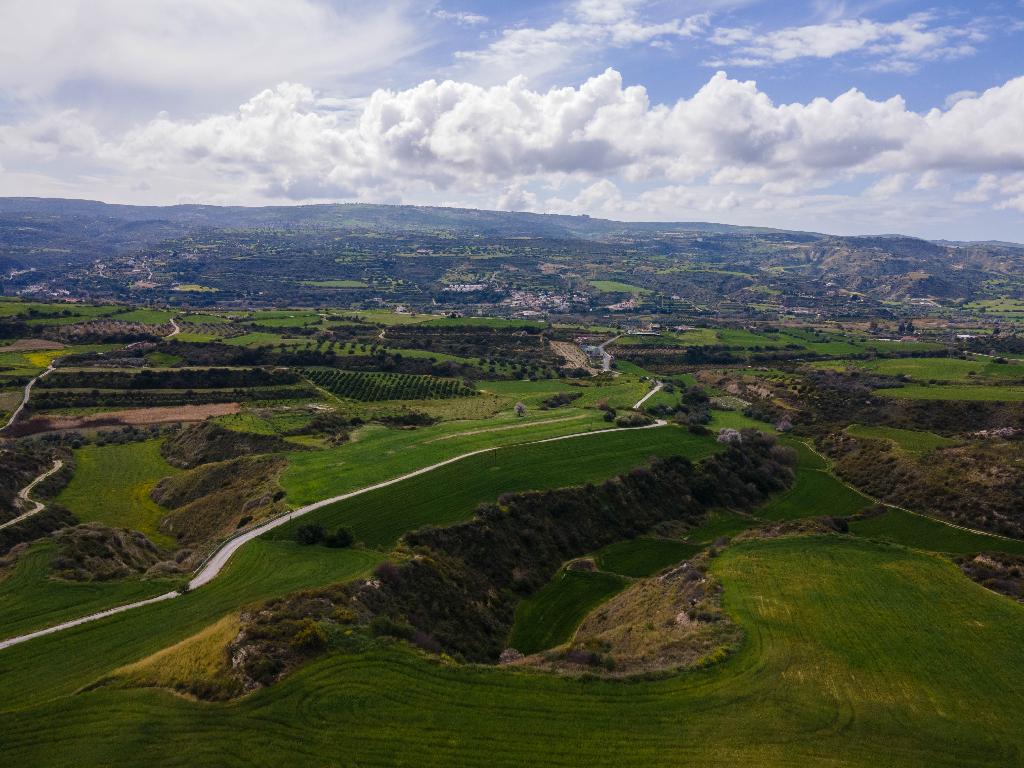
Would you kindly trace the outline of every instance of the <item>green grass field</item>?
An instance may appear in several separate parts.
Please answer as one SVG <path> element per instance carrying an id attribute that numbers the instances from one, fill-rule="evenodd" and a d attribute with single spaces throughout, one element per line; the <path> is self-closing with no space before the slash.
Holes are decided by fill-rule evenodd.
<path id="1" fill-rule="evenodd" d="M 826 515 L 842 517 L 854 514 L 868 507 L 871 502 L 866 497 L 846 486 L 826 471 L 800 468 L 790 489 L 774 497 L 753 513 L 759 517 L 774 521 L 789 520 Z"/>
<path id="2" fill-rule="evenodd" d="M 888 397 L 924 400 L 945 400 L 1003 402 L 1017 402 L 1024 401 L 1024 387 L 965 385 L 938 385 L 934 386 L 918 385 L 908 385 L 900 388 L 887 388 L 875 390 L 875 394 Z"/>
<path id="3" fill-rule="evenodd" d="M 422 321 L 431 326 L 458 327 L 465 327 L 469 326 L 493 328 L 528 328 L 539 329 L 547 327 L 547 323 L 539 320 L 509 319 L 493 317 L 469 316 L 467 317 L 427 317 Z"/>
<path id="4" fill-rule="evenodd" d="M 517 418 L 510 411 L 494 417 L 475 420 L 446 422 L 414 430 L 396 430 L 377 425 L 364 426 L 355 432 L 351 441 L 335 448 L 289 455 L 289 465 L 281 480 L 291 504 L 298 506 L 370 485 L 477 449 L 517 444 L 563 435 L 589 432 L 609 428 L 598 411 L 563 408 L 553 412 L 532 411 L 523 418 Z"/>
<path id="5" fill-rule="evenodd" d="M 888 358 L 865 361 L 841 361 L 842 366 L 893 376 L 904 375 L 916 381 L 925 382 L 929 381 L 966 383 L 975 380 L 987 381 L 1024 379 L 1024 365 L 1014 364 L 998 364 L 986 358 L 964 360 L 948 358 Z"/>
<path id="6" fill-rule="evenodd" d="M 404 531 L 430 525 L 447 525 L 469 518 L 479 503 L 496 500 L 503 493 L 546 489 L 603 480 L 645 463 L 653 456 L 683 455 L 696 460 L 712 454 L 718 445 L 709 438 L 695 436 L 680 428 L 668 426 L 650 430 L 622 431 L 544 443 L 506 447 L 467 458 L 390 486 L 323 507 L 267 534 L 280 540 L 294 537 L 297 526 L 318 522 L 332 529 L 341 526 L 351 529 L 358 540 L 374 547 L 391 546 Z"/>
<path id="7" fill-rule="evenodd" d="M 105 582 L 73 582 L 49 578 L 50 564 L 57 548 L 52 541 L 46 540 L 35 544 L 21 556 L 9 576 L 0 580 L 0 639 L 52 625 L 116 605 L 132 602 L 166 592 L 173 588 L 173 583 L 165 580 L 144 580 L 136 579 Z"/>
<path id="8" fill-rule="evenodd" d="M 900 448 L 911 453 L 922 453 L 939 448 L 957 445 L 958 441 L 929 432 L 886 427 L 854 424 L 847 428 L 847 432 L 855 437 L 885 440 L 892 442 Z"/>
<path id="9" fill-rule="evenodd" d="M 798 460 L 795 480 L 789 489 L 775 496 L 753 513 L 764 520 L 779 521 L 827 515 L 841 517 L 857 513 L 871 505 L 869 499 L 841 482 L 830 473 L 823 458 L 802 442 L 793 438 L 782 438 L 781 443 L 797 451 Z"/>
<path id="10" fill-rule="evenodd" d="M 180 471 L 166 462 L 160 454 L 160 439 L 141 442 L 102 446 L 88 445 L 75 451 L 76 470 L 71 481 L 58 496 L 56 502 L 68 508 L 82 522 L 98 522 L 114 527 L 124 527 L 140 531 L 158 544 L 173 545 L 173 539 L 159 531 L 158 524 L 165 511 L 149 498 L 149 492 L 159 479 Z"/>
<path id="11" fill-rule="evenodd" d="M 240 549 L 215 581 L 182 597 L 84 625 L 1 651 L 0 690 L 3 694 L 0 719 L 9 708 L 37 704 L 54 696 L 69 695 L 115 668 L 137 660 L 188 637 L 232 611 L 253 603 L 297 591 L 355 578 L 367 573 L 383 556 L 370 550 L 303 547 L 291 542 L 276 542 L 259 539 Z"/>
<path id="12" fill-rule="evenodd" d="M 625 576 L 639 578 L 649 576 L 669 566 L 691 557 L 701 550 L 700 546 L 687 542 L 668 539 L 643 537 L 616 543 L 604 548 L 595 554 L 595 560 L 601 570 Z"/>
<path id="13" fill-rule="evenodd" d="M 702 544 L 712 543 L 717 539 L 723 537 L 731 537 L 756 525 L 760 522 L 755 518 L 729 510 L 720 509 L 710 511 L 705 521 L 697 527 L 688 531 L 686 537 L 687 541 Z"/>
<path id="14" fill-rule="evenodd" d="M 301 281 L 302 285 L 313 287 L 350 289 L 353 288 L 364 288 L 368 287 L 366 283 L 360 280 L 344 279 L 335 279 L 331 280 L 307 281 Z"/>
<path id="15" fill-rule="evenodd" d="M 627 586 L 630 581 L 618 575 L 597 571 L 563 571 L 556 575 L 553 580 L 527 599 L 522 601 L 517 608 L 515 622 L 509 640 L 509 646 L 529 655 L 569 641 L 582 620 L 590 611 Z"/>
<path id="16" fill-rule="evenodd" d="M 591 280 L 590 285 L 599 291 L 607 293 L 614 293 L 649 294 L 651 291 L 642 287 L 622 282 L 610 280 Z"/>
<path id="17" fill-rule="evenodd" d="M 849 525 L 852 532 L 865 537 L 890 541 L 910 547 L 951 554 L 970 554 L 985 551 L 1005 552 L 1024 555 L 1024 541 L 1006 539 L 956 528 L 934 519 L 892 508 L 883 515 L 853 522 Z"/>
<path id="18" fill-rule="evenodd" d="M 108 671 L 191 634 L 226 612 L 226 601 L 190 612 L 182 599 L 147 613 L 5 651 L 1 676 L 4 760 L 12 765 L 66 765 L 70 748 L 78 765 L 280 765 L 294 762 L 363 765 L 507 766 L 540 765 L 646 766 L 906 766 L 917 768 L 1020 765 L 1024 744 L 1018 713 L 1024 709 L 1024 607 L 966 580 L 951 563 L 926 554 L 838 536 L 751 541 L 724 551 L 712 564 L 725 589 L 725 608 L 747 631 L 742 649 L 722 664 L 660 679 L 620 682 L 431 663 L 398 646 L 360 655 L 336 654 L 316 662 L 272 687 L 230 704 L 199 703 L 161 691 L 106 688 L 70 694 Z"/>

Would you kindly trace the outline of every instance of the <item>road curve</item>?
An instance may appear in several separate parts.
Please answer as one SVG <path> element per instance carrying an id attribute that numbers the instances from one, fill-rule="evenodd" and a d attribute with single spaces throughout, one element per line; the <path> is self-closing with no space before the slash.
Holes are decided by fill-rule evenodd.
<path id="1" fill-rule="evenodd" d="M 235 552 L 248 542 L 271 530 L 322 507 L 375 490 L 392 485 L 464 459 L 497 449 L 490 447 L 475 450 L 363 488 L 306 505 L 260 525 L 225 542 L 200 568 L 188 585 L 189 592 L 208 583 L 220 573 Z M 40 637 L 158 602 L 179 597 L 181 592 L 169 592 L 159 596 L 109 609 L 29 633 L 0 641 L 0 650 Z M 658 420 L 648 426 L 632 428 L 611 428 L 554 437 L 514 444 L 515 446 L 547 443 L 614 432 L 661 427 L 668 423 L 663 420 Z"/>
<path id="2" fill-rule="evenodd" d="M 170 318 L 170 323 L 173 327 L 173 331 L 164 338 L 169 339 L 174 337 L 178 335 L 181 331 L 181 329 L 177 322 L 175 317 Z"/>
<path id="3" fill-rule="evenodd" d="M 23 399 L 21 403 L 11 416 L 3 427 L 0 427 L 0 432 L 13 425 L 29 401 L 31 390 L 36 382 L 50 374 L 55 368 L 55 361 L 50 363 L 47 369 L 31 380 L 26 385 L 24 389 Z"/>
<path id="4" fill-rule="evenodd" d="M 31 500 L 29 495 L 37 485 L 63 467 L 63 461 L 57 458 L 52 467 L 38 476 L 28 485 L 18 493 L 18 498 L 35 505 L 34 508 L 11 520 L 0 524 L 0 530 L 18 523 L 38 513 L 44 509 L 45 505 L 41 502 Z"/>

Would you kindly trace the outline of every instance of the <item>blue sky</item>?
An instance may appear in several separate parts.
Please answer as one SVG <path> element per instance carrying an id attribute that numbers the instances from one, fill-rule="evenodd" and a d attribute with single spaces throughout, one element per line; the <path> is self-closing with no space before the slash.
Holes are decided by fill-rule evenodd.
<path id="1" fill-rule="evenodd" d="M 343 201 L 399 202 L 587 214 L 621 219 L 707 220 L 849 233 L 902 232 L 931 238 L 1024 240 L 1024 1 L 952 4 L 910 1 L 800 2 L 585 0 L 507 2 L 374 0 L 39 0 L 0 6 L 0 195 L 66 196 L 146 204 L 189 202 L 249 204 Z"/>

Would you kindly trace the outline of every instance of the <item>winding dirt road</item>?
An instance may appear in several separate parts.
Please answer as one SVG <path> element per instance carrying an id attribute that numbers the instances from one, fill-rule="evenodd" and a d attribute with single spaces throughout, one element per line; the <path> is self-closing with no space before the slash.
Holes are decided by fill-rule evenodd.
<path id="1" fill-rule="evenodd" d="M 268 532 L 310 512 L 335 503 L 398 483 L 473 456 L 493 451 L 494 446 L 475 450 L 444 460 L 397 477 L 310 504 L 263 523 L 225 542 L 200 568 L 188 585 L 190 591 L 211 582 L 225 567 L 234 553 L 248 542 Z M 29 633 L 0 641 L 0 650 L 37 638 L 158 602 L 179 597 L 181 592 L 169 592 L 159 596 L 102 611 Z M 665 426 L 667 421 L 658 420 L 652 424 L 635 428 L 611 428 L 541 439 L 515 445 L 532 445 L 586 437 L 614 432 L 654 428 Z"/>
<path id="2" fill-rule="evenodd" d="M 55 360 L 48 365 L 47 369 L 31 380 L 26 385 L 24 389 L 23 399 L 21 403 L 11 416 L 3 427 L 0 427 L 0 431 L 5 430 L 15 422 L 29 402 L 30 394 L 33 387 L 37 382 L 51 373 L 55 370 Z"/>
<path id="3" fill-rule="evenodd" d="M 181 331 L 181 329 L 177 322 L 175 317 L 170 318 L 170 323 L 173 327 L 173 331 L 164 338 L 169 339 L 174 337 L 178 335 Z"/>
<path id="4" fill-rule="evenodd" d="M 36 486 L 44 480 L 58 471 L 63 467 L 63 461 L 57 458 L 51 468 L 38 476 L 28 485 L 18 493 L 18 498 L 26 502 L 34 504 L 34 508 L 11 520 L 0 524 L 0 530 L 18 523 L 38 513 L 44 509 L 45 505 L 41 502 L 30 499 L 29 495 Z"/>

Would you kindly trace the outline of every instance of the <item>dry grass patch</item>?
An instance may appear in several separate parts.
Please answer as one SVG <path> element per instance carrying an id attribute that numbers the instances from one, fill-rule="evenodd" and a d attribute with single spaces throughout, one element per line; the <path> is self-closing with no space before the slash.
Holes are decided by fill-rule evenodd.
<path id="1" fill-rule="evenodd" d="M 194 635 L 134 663 L 116 669 L 105 682 L 127 687 L 165 688 L 185 695 L 207 699 L 227 699 L 242 693 L 242 684 L 232 670 L 228 647 L 239 631 L 240 624 L 238 615 L 230 614 Z"/>

